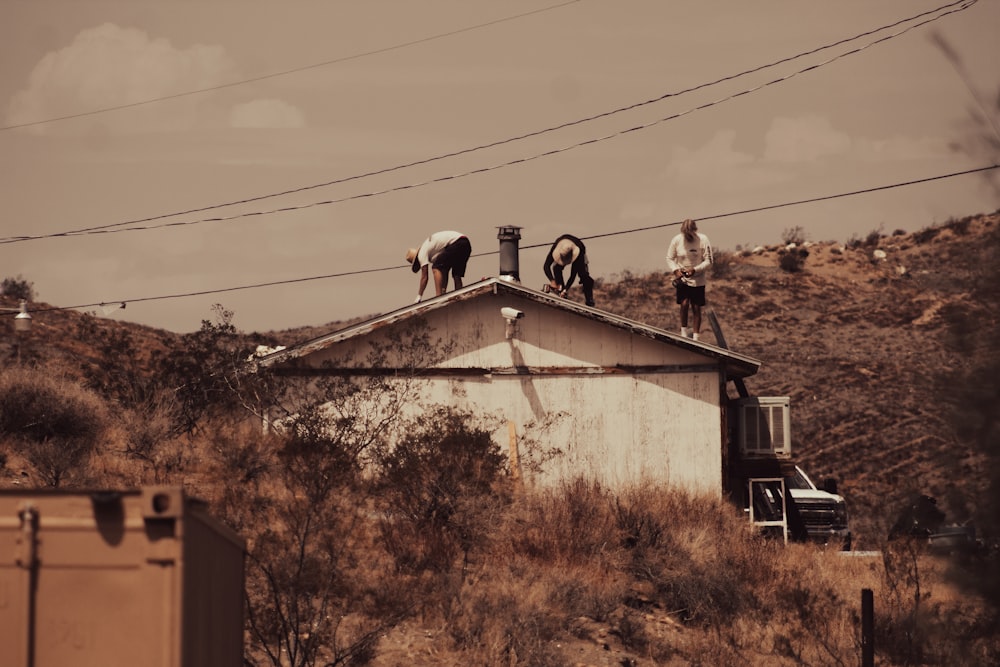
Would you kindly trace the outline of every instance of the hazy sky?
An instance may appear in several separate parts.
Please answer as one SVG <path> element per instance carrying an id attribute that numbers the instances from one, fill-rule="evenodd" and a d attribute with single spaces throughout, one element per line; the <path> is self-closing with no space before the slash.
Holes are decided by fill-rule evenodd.
<path id="1" fill-rule="evenodd" d="M 562 232 L 595 238 L 588 242 L 593 273 L 607 277 L 659 269 L 676 226 L 615 234 L 695 218 L 716 247 L 778 243 L 784 230 L 801 225 L 808 239 L 844 241 L 877 230 L 915 229 L 1000 207 L 998 192 L 982 173 L 753 213 L 744 211 L 950 174 L 995 163 L 973 140 L 978 94 L 996 124 L 1000 80 L 1000 1 L 958 4 L 936 1 L 666 0 L 1 0 L 6 19 L 0 23 L 0 237 L 0 277 L 21 276 L 34 284 L 39 301 L 182 332 L 196 330 L 216 302 L 235 312 L 235 325 L 246 332 L 280 329 L 387 312 L 413 302 L 418 280 L 403 263 L 404 251 L 438 229 L 456 229 L 471 237 L 474 253 L 495 253 L 497 226 L 522 226 L 521 277 L 528 286 L 541 286 L 543 248 Z M 466 282 L 498 274 L 497 254 L 471 260 Z M 90 304 L 123 302 L 126 310 L 106 311 Z M 947 59 L 942 40 L 959 60 Z"/>

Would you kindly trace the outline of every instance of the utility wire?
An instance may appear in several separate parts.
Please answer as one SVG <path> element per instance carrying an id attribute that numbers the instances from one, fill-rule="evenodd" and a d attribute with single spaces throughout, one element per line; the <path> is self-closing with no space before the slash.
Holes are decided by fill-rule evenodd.
<path id="1" fill-rule="evenodd" d="M 389 266 L 341 272 L 337 273 L 199 291 L 128 299 L 117 299 L 103 302 L 32 310 L 33 313 L 100 307 L 112 304 L 124 304 L 200 296 L 337 278 L 400 270 L 408 266 Z M 882 185 L 852 191 L 820 196 L 758 207 L 702 216 L 691 218 L 699 221 L 706 221 L 825 201 L 915 185 L 988 171 L 1000 168 L 1000 163 L 981 167 L 902 182 Z M 581 241 L 643 232 L 679 225 L 683 222 L 678 220 L 665 223 L 581 237 Z M 524 250 L 550 246 L 550 242 L 521 246 Z M 499 250 L 472 254 L 472 257 L 484 257 L 498 254 Z"/>
<path id="2" fill-rule="evenodd" d="M 580 2 L 582 0 L 569 0 L 558 4 L 430 36 L 394 45 L 317 63 L 204 88 L 197 89 L 99 109 L 40 120 L 5 126 L 0 126 L 0 131 L 22 128 L 89 116 L 171 100 L 239 86 L 328 66 L 409 47 L 468 32 L 560 8 Z"/>
<path id="3" fill-rule="evenodd" d="M 896 37 L 944 16 L 944 14 L 928 19 L 845 52 L 832 56 L 826 60 L 718 99 L 636 126 L 522 158 L 413 183 L 327 200 L 298 205 L 294 205 L 263 211 L 258 211 L 184 221 L 168 222 L 141 226 L 125 227 L 108 226 L 83 230 L 30 237 L 18 237 L 0 240 L 0 244 L 46 238 L 116 233 L 130 231 L 146 231 L 155 229 L 193 225 L 211 222 L 221 222 L 250 217 L 302 210 L 315 207 L 330 205 L 412 189 L 500 169 L 544 158 L 632 133 L 706 109 L 788 80 L 798 75 L 818 69 L 850 55 L 854 55 L 880 43 Z M 972 0 L 963 6 L 948 13 L 965 9 L 978 0 Z"/>
<path id="4" fill-rule="evenodd" d="M 563 152 L 649 127 L 729 100 L 822 66 L 848 55 L 852 55 L 881 42 L 897 37 L 913 29 L 970 7 L 979 0 L 960 0 L 932 10 L 822 46 L 679 91 L 667 93 L 651 99 L 554 126 L 493 142 L 403 164 L 326 182 L 214 205 L 105 225 L 43 235 L 10 237 L 0 239 L 0 244 L 97 233 L 156 229 L 164 227 L 224 221 L 245 217 L 286 212 L 386 194 L 502 168 Z M 128 226 L 227 207 L 344 183 L 458 156 L 530 138 L 621 113 L 732 80 L 835 47 L 943 11 L 948 11 L 863 46 L 786 76 L 727 97 L 645 125 L 533 156 L 489 167 L 403 186 L 336 199 L 295 206 L 183 222 L 123 228 Z"/>

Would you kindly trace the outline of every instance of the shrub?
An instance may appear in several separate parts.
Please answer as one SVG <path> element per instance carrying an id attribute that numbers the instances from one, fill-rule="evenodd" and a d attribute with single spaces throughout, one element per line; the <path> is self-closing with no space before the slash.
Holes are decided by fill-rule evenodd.
<path id="1" fill-rule="evenodd" d="M 74 384 L 39 371 L 18 369 L 0 376 L 0 437 L 11 443 L 15 451 L 27 460 L 47 485 L 58 488 L 68 477 L 82 473 L 90 453 L 95 449 L 106 428 L 106 405 L 94 394 Z"/>
<path id="2" fill-rule="evenodd" d="M 945 225 L 945 227 L 951 230 L 955 234 L 961 236 L 967 234 L 972 220 L 973 219 L 969 217 L 958 219 L 950 219 Z"/>
<path id="3" fill-rule="evenodd" d="M 396 558 L 398 567 L 412 571 L 449 569 L 458 553 L 466 554 L 481 541 L 489 526 L 484 517 L 488 514 L 496 486 L 505 470 L 506 458 L 494 442 L 489 431 L 473 425 L 473 415 L 450 408 L 441 407 L 418 417 L 395 447 L 381 455 L 379 462 L 379 483 L 385 503 L 385 519 L 382 523 L 381 532 L 388 549 Z"/>
<path id="4" fill-rule="evenodd" d="M 876 247 L 883 236 L 881 228 L 870 231 L 865 240 L 864 245 L 868 247 Z"/>
<path id="5" fill-rule="evenodd" d="M 930 241 L 937 237 L 941 230 L 937 227 L 928 227 L 913 233 L 913 241 L 918 244 L 922 244 Z"/>
<path id="6" fill-rule="evenodd" d="M 801 247 L 797 247 L 780 253 L 778 261 L 779 267 L 786 272 L 792 273 L 801 271 L 804 267 L 805 261 L 809 254 L 807 249 Z"/>
<path id="7" fill-rule="evenodd" d="M 734 256 L 731 252 L 720 250 L 713 253 L 713 261 L 711 269 L 713 278 L 726 278 L 732 274 L 734 263 Z"/>

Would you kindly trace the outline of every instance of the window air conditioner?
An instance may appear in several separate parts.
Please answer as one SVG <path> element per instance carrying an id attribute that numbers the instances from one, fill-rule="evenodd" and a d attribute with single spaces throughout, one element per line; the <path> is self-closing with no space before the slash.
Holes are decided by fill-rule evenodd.
<path id="1" fill-rule="evenodd" d="M 790 397 L 753 397 L 738 399 L 737 404 L 738 413 L 737 418 L 738 439 L 741 455 L 751 457 L 773 457 L 786 458 L 791 456 L 790 409 Z"/>

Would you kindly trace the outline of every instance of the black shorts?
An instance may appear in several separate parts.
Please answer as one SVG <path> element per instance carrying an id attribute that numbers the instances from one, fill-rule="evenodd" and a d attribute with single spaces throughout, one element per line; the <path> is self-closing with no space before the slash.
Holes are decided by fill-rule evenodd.
<path id="1" fill-rule="evenodd" d="M 691 304 L 699 306 L 705 306 L 706 302 L 706 286 L 690 286 L 681 281 L 676 288 L 676 303 L 681 304 L 686 300 Z"/>
<path id="2" fill-rule="evenodd" d="M 468 238 L 463 236 L 450 243 L 444 250 L 439 253 L 431 267 L 446 273 L 450 270 L 451 274 L 454 278 L 463 278 L 465 274 L 468 260 L 472 251 L 471 244 Z"/>

